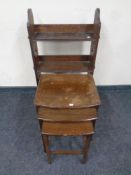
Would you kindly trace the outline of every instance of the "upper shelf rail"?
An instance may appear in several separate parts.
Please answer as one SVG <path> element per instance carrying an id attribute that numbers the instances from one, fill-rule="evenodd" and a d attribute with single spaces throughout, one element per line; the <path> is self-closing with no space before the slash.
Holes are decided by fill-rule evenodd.
<path id="1" fill-rule="evenodd" d="M 32 10 L 30 9 L 28 9 L 28 29 L 30 32 L 29 38 L 30 38 L 37 41 L 50 40 L 66 40 L 70 41 L 71 40 L 76 41 L 74 40 L 82 41 L 80 40 L 90 41 L 95 38 L 100 36 L 98 35 L 100 34 L 96 35 L 96 31 L 98 26 L 99 23 L 100 25 L 100 19 L 99 14 L 100 16 L 100 10 L 96 8 L 94 20 L 94 24 L 34 24 L 34 20 Z"/>

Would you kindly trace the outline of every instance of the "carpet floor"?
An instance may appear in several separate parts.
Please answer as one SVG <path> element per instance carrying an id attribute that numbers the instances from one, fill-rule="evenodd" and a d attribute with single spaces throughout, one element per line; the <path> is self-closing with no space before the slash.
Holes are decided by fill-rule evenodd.
<path id="1" fill-rule="evenodd" d="M 13 89 L 0 90 L 0 175 L 131 175 L 131 88 L 127 89 L 103 89 L 99 89 L 102 104 L 99 110 L 99 118 L 96 123 L 96 131 L 91 142 L 88 156 L 88 160 L 86 164 L 80 164 L 81 155 L 71 155 L 67 156 L 61 155 L 56 155 L 52 157 L 53 161 L 51 165 L 47 163 L 47 159 L 45 154 L 43 151 L 43 147 L 40 134 L 38 122 L 36 118 L 36 114 L 33 102 L 35 90 L 33 89 Z M 61 147 L 72 148 L 81 147 L 82 138 L 69 138 L 63 138 L 51 137 L 51 144 L 52 148 Z M 68 146 L 67 141 L 69 144 Z"/>

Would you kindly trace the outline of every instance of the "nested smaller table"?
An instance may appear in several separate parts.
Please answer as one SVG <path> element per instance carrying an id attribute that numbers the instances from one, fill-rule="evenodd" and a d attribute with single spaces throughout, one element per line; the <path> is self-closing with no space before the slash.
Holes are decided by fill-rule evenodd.
<path id="1" fill-rule="evenodd" d="M 83 154 L 83 162 L 85 162 L 87 157 L 88 148 L 90 140 L 91 135 L 95 132 L 95 122 L 97 118 L 97 109 L 100 104 L 100 100 L 92 75 L 68 74 L 47 74 L 45 75 L 41 75 L 39 83 L 37 89 L 35 97 L 35 103 L 37 111 L 37 115 L 40 122 L 40 127 L 43 140 L 44 147 L 48 157 L 48 161 L 50 164 L 51 160 L 50 154 Z M 58 150 L 54 151 L 50 150 L 49 146 L 49 142 L 48 137 L 51 136 L 82 136 L 84 141 L 83 150 Z"/>

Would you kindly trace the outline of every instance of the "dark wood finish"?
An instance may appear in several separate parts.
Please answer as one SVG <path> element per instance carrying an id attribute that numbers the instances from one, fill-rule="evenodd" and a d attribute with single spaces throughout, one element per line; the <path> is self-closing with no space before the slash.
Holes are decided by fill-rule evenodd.
<path id="1" fill-rule="evenodd" d="M 93 125 L 91 121 L 87 121 L 89 122 L 65 122 L 67 123 L 59 122 L 43 122 L 42 129 L 41 133 L 47 135 L 52 135 L 56 136 L 54 135 L 63 136 L 71 136 L 86 135 L 90 135 L 94 133 L 94 130 Z"/>
<path id="2" fill-rule="evenodd" d="M 95 120 L 97 119 L 97 115 L 96 110 L 95 108 L 89 108 L 85 109 L 87 108 L 79 109 L 55 109 L 39 107 L 38 109 L 37 116 L 38 114 L 38 119 L 43 121 L 54 122 L 54 121 L 57 122 L 82 122 Z"/>
<path id="3" fill-rule="evenodd" d="M 64 61 L 62 62 L 69 61 L 75 61 L 73 62 L 82 61 L 86 61 L 91 62 L 89 61 L 93 58 L 89 55 L 39 55 L 39 61 L 41 62 L 45 61 L 46 62 L 59 61 L 57 62 L 62 61 L 60 62 Z"/>
<path id="4" fill-rule="evenodd" d="M 95 84 L 93 77 L 94 70 L 100 31 L 101 26 L 100 17 L 100 10 L 96 8 L 93 24 L 34 24 L 34 20 L 32 10 L 28 8 L 28 23 L 27 25 L 32 55 L 36 77 L 37 83 L 38 85 L 35 97 L 35 103 L 39 121 L 40 125 L 41 134 L 43 139 L 44 150 L 47 154 L 48 162 L 51 163 L 51 154 L 83 154 L 83 158 L 82 162 L 85 163 L 87 158 L 88 149 L 91 137 L 94 132 L 95 128 L 95 122 L 97 118 L 97 110 L 100 104 L 100 100 Z M 37 41 L 90 41 L 91 43 L 90 51 L 89 55 L 39 55 L 37 44 Z M 76 136 L 81 135 L 83 138 L 83 150 L 50 150 L 49 145 L 49 136 L 55 136 Z M 87 75 L 82 75 L 83 71 Z M 44 74 L 46 73 L 52 73 L 50 74 Z"/>
<path id="5" fill-rule="evenodd" d="M 95 68 L 95 64 L 97 51 L 99 39 L 94 38 L 91 42 L 90 55 L 91 53 L 92 59 L 92 63 L 91 61 L 92 66 L 90 67 L 92 67 L 91 71 L 90 72 L 92 75 L 94 73 L 94 69 L 93 68 Z M 100 37 L 99 36 L 100 30 L 101 29 L 100 14 L 100 9 L 96 9 L 94 19 L 95 32 L 96 36 Z"/>
<path id="6" fill-rule="evenodd" d="M 94 33 L 92 32 L 96 29 L 95 28 L 93 24 L 35 24 L 33 27 L 34 32 L 39 33 L 83 33 L 87 32 L 90 33 Z"/>
<path id="7" fill-rule="evenodd" d="M 46 147 L 44 139 L 44 135 L 41 134 L 43 145 L 44 152 L 46 153 Z M 42 122 L 43 122 L 43 121 L 42 120 Z M 42 129 L 42 128 L 41 127 L 41 129 Z"/>
<path id="8" fill-rule="evenodd" d="M 33 25 L 33 35 L 29 37 L 33 39 L 33 40 L 40 41 L 49 40 L 47 41 L 54 40 L 65 40 L 85 41 L 89 41 L 98 36 L 95 35 L 95 26 L 92 24 L 47 24 L 43 25 L 39 24 L 40 25 Z"/>
<path id="9" fill-rule="evenodd" d="M 45 150 L 47 154 L 48 162 L 49 163 L 51 163 L 51 153 L 49 149 L 49 140 L 48 135 L 43 135 L 43 140 L 44 138 L 43 142 L 44 141 Z"/>
<path id="10" fill-rule="evenodd" d="M 38 51 L 37 42 L 33 40 L 30 38 L 29 40 L 30 44 L 32 57 L 34 65 L 34 69 L 37 83 L 38 83 L 39 77 L 38 79 L 37 70 L 37 65 L 39 61 L 38 56 Z M 30 36 L 32 36 L 33 32 L 34 19 L 33 14 L 31 9 L 28 9 L 28 20 L 27 24 L 28 34 Z"/>
<path id="11" fill-rule="evenodd" d="M 41 119 L 39 119 L 40 130 L 42 127 L 43 120 Z"/>
<path id="12" fill-rule="evenodd" d="M 98 93 L 92 76 L 90 75 L 84 75 L 76 74 L 78 75 L 68 74 L 49 74 L 47 75 L 41 75 L 39 85 L 36 92 L 35 99 L 35 104 L 36 106 L 40 106 L 54 108 L 86 108 L 100 105 L 100 101 Z"/>
<path id="13" fill-rule="evenodd" d="M 92 41 L 93 39 L 93 35 L 94 37 L 93 33 L 79 33 L 81 32 L 77 33 L 54 33 L 48 32 L 46 33 L 35 33 L 32 37 L 33 40 L 38 41 L 47 41 L 45 40 L 49 41 L 53 41 L 51 40 L 56 41 L 68 41 L 66 40 L 71 41 Z"/>
<path id="14" fill-rule="evenodd" d="M 29 37 L 33 60 L 37 83 L 38 83 L 39 79 L 39 75 L 44 72 L 46 72 L 65 73 L 70 71 L 73 72 L 88 72 L 89 74 L 93 74 L 95 66 L 95 64 L 97 49 L 99 38 L 100 29 L 101 25 L 100 20 L 100 10 L 96 9 L 95 13 L 94 22 L 93 24 L 34 24 L 34 20 L 32 10 L 28 8 L 28 21 L 27 25 Z M 67 64 L 67 62 L 63 65 L 63 63 L 58 64 L 58 62 L 56 63 L 51 61 L 56 61 L 56 58 L 53 58 L 53 60 L 50 59 L 51 58 L 49 55 L 48 61 L 50 60 L 50 63 L 45 63 L 45 59 L 46 61 L 48 56 L 41 56 L 40 56 L 38 52 L 37 43 L 36 41 L 46 41 L 44 40 L 53 41 L 51 40 L 60 41 L 91 41 L 91 45 L 90 54 L 87 58 L 88 59 L 86 60 L 78 60 L 82 62 L 80 63 L 76 63 L 72 62 L 74 59 L 78 59 L 79 56 L 74 56 L 72 57 L 70 56 L 66 59 L 69 63 L 71 60 L 72 63 Z M 58 58 L 57 61 L 63 61 L 65 62 L 65 56 L 61 56 L 60 60 Z M 40 61 L 42 57 L 44 58 L 43 61 Z M 86 64 L 85 62 L 83 63 L 82 61 L 86 61 Z M 80 57 L 82 58 L 86 58 L 86 57 Z"/>
<path id="15" fill-rule="evenodd" d="M 45 145 L 45 151 L 47 154 L 48 162 L 51 163 L 51 154 L 83 154 L 83 158 L 82 163 L 86 162 L 90 138 L 94 132 L 95 126 L 95 121 L 97 117 L 97 109 L 100 103 L 99 95 L 98 95 L 92 75 L 84 75 L 76 74 L 78 75 L 68 74 L 51 74 L 47 75 L 41 75 L 36 94 L 35 99 L 35 104 L 37 108 L 38 119 L 42 120 L 41 134 L 45 136 L 43 142 L 44 147 Z M 83 136 L 83 151 L 77 150 L 59 150 L 53 151 L 49 149 L 49 142 L 48 137 L 51 136 L 76 136 L 80 135 Z M 68 104 L 66 101 L 69 99 Z M 74 105 L 68 105 L 72 103 Z M 79 96 L 78 100 L 76 97 Z M 75 99 L 75 101 L 71 101 Z"/>
<path id="16" fill-rule="evenodd" d="M 86 135 L 84 135 L 83 138 L 83 143 L 84 141 L 83 146 L 84 144 L 83 149 L 83 158 L 82 163 L 85 163 L 87 159 L 87 155 L 90 141 L 90 137 L 89 137 Z"/>
<path id="17" fill-rule="evenodd" d="M 44 139 L 43 140 L 45 148 L 46 153 L 47 153 L 48 162 L 51 163 L 51 154 L 83 154 L 83 158 L 82 163 L 85 163 L 87 158 L 88 149 L 91 135 L 92 134 L 94 133 L 93 126 L 92 122 L 70 123 L 66 123 L 54 122 L 43 122 L 42 129 L 41 133 L 42 133 Z M 83 150 L 50 150 L 49 145 L 49 138 L 47 138 L 51 135 L 64 136 L 74 136 L 83 135 Z"/>
<path id="18" fill-rule="evenodd" d="M 69 154 L 67 155 L 71 154 L 76 155 L 76 154 L 80 154 L 84 153 L 80 150 L 56 150 L 54 151 L 49 151 L 53 154 Z"/>
<path id="19" fill-rule="evenodd" d="M 39 63 L 38 67 L 38 71 L 37 72 L 39 76 L 42 73 L 40 72 L 51 73 L 65 73 L 69 72 L 72 73 L 87 72 L 87 65 L 90 63 L 86 61 L 84 62 L 85 61 L 81 62 L 83 61 L 80 62 L 76 61 L 78 62 L 74 61 L 65 61 L 65 62 L 63 61 L 59 62 L 61 61 L 57 62 L 59 61 L 55 62 L 57 61 L 52 62 L 54 61 L 50 62 L 43 62 Z"/>
<path id="20" fill-rule="evenodd" d="M 66 72 L 75 73 L 86 72 L 90 72 L 92 71 L 91 62 L 92 57 L 89 55 L 67 55 L 69 56 L 61 55 L 54 55 L 56 56 L 50 55 L 44 55 L 46 56 L 41 55 L 40 57 L 39 55 L 39 61 L 37 65 L 37 71 L 38 77 L 42 72 L 47 73 L 68 73 Z"/>

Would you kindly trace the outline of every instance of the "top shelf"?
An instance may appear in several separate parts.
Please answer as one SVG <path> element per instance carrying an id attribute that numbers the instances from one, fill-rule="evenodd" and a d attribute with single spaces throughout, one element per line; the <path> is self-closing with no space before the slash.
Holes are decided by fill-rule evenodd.
<path id="1" fill-rule="evenodd" d="M 29 25 L 29 27 L 30 33 L 29 38 L 36 41 L 52 40 L 61 41 L 92 41 L 94 38 L 99 37 L 95 32 L 96 28 L 96 26 L 92 24 L 47 24 L 43 25 L 37 24 L 39 25 L 34 24 L 33 25 Z"/>
<path id="2" fill-rule="evenodd" d="M 94 19 L 94 23 L 92 24 L 35 24 L 34 21 L 33 14 L 31 9 L 28 9 L 28 21 L 27 25 L 29 34 L 29 39 L 31 39 L 37 41 L 51 40 L 62 41 L 91 41 L 95 39 L 98 39 L 99 37 L 100 25 L 101 27 L 100 19 L 99 14 L 100 16 L 100 10 L 98 9 L 96 9 Z"/>

